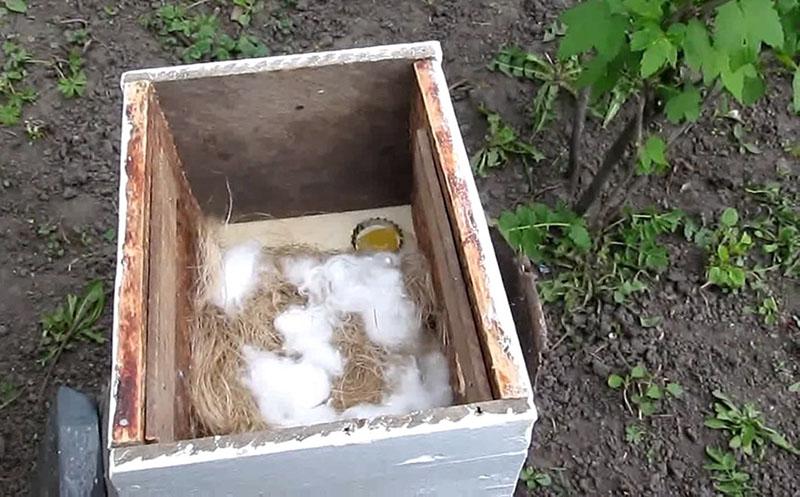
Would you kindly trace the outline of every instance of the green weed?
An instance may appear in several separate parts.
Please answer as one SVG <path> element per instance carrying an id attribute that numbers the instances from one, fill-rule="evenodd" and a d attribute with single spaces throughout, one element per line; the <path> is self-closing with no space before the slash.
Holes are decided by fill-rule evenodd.
<path id="1" fill-rule="evenodd" d="M 532 110 L 533 122 L 533 132 L 537 133 L 544 129 L 555 117 L 555 104 L 561 90 L 566 91 L 574 95 L 576 91 L 574 86 L 580 70 L 577 58 L 573 57 L 563 61 L 559 60 L 553 60 L 546 54 L 542 56 L 522 50 L 516 47 L 508 47 L 502 49 L 489 66 L 490 70 L 496 70 L 508 76 L 530 79 L 542 83 L 534 97 Z"/>
<path id="2" fill-rule="evenodd" d="M 259 0 L 233 0 L 234 7 L 231 14 L 231 19 L 238 23 L 243 27 L 248 27 L 251 23 L 254 14 L 263 9 L 263 2 Z"/>
<path id="3" fill-rule="evenodd" d="M 12 404 L 21 394 L 23 391 L 11 382 L 3 378 L 0 382 L 0 411 Z"/>
<path id="4" fill-rule="evenodd" d="M 499 228 L 512 247 L 523 252 L 535 262 L 552 270 L 555 274 L 539 281 L 540 294 L 545 302 L 563 301 L 567 310 L 585 306 L 594 299 L 604 299 L 622 304 L 633 294 L 647 290 L 649 282 L 669 266 L 668 251 L 659 240 L 659 236 L 676 231 L 684 216 L 680 211 L 630 213 L 593 238 L 589 233 L 584 219 L 562 205 L 553 209 L 543 204 L 534 203 L 528 206 L 519 206 L 515 212 L 503 212 L 498 220 Z"/>
<path id="5" fill-rule="evenodd" d="M 746 456 L 751 456 L 757 452 L 759 458 L 763 456 L 767 441 L 791 453 L 800 455 L 800 451 L 795 447 L 781 434 L 774 429 L 766 426 L 761 414 L 753 404 L 747 403 L 740 408 L 727 396 L 717 389 L 712 393 L 716 400 L 714 404 L 715 414 L 705 420 L 705 426 L 713 429 L 722 430 L 730 435 L 729 445 L 730 449 L 740 449 Z"/>
<path id="6" fill-rule="evenodd" d="M 552 479 L 547 473 L 539 471 L 531 467 L 525 467 L 520 474 L 520 479 L 524 482 L 528 490 L 535 490 L 552 486 Z"/>
<path id="7" fill-rule="evenodd" d="M 709 252 L 706 277 L 707 281 L 706 285 L 714 285 L 727 291 L 736 291 L 742 289 L 746 285 L 748 272 L 747 263 L 748 252 L 753 244 L 752 236 L 739 226 L 739 215 L 735 208 L 726 208 L 721 215 L 718 227 L 714 231 L 709 233 L 707 238 L 700 245 Z"/>
<path id="8" fill-rule="evenodd" d="M 2 51 L 4 60 L 0 74 L 0 125 L 7 126 L 15 125 L 20 121 L 24 105 L 34 102 L 37 97 L 36 91 L 29 87 L 22 88 L 24 80 L 27 75 L 26 66 L 31 60 L 30 54 L 22 47 L 9 41 L 2 43 Z"/>
<path id="9" fill-rule="evenodd" d="M 63 256 L 65 252 L 64 244 L 66 238 L 62 238 L 58 225 L 50 223 L 42 223 L 36 228 L 36 235 L 45 240 L 45 254 L 51 259 L 59 258 Z"/>
<path id="10" fill-rule="evenodd" d="M 660 409 L 663 399 L 678 398 L 683 394 L 683 389 L 678 383 L 670 382 L 665 382 L 654 377 L 642 364 L 633 367 L 626 375 L 611 374 L 607 379 L 607 383 L 610 388 L 621 391 L 627 408 L 632 414 L 635 408 L 639 419 L 655 414 Z M 626 429 L 626 438 L 628 434 Z"/>
<path id="11" fill-rule="evenodd" d="M 712 473 L 711 479 L 713 480 L 715 489 L 724 495 L 730 497 L 744 497 L 749 496 L 753 489 L 750 485 L 750 475 L 738 469 L 735 455 L 730 452 L 726 452 L 714 447 L 706 447 L 706 455 L 710 462 L 704 465 L 704 468 Z"/>
<path id="12" fill-rule="evenodd" d="M 489 127 L 485 140 L 484 147 L 477 152 L 471 159 L 472 168 L 478 176 L 485 176 L 490 169 L 503 168 L 511 158 L 520 158 L 527 174 L 531 166 L 530 161 L 537 162 L 545 157 L 532 145 L 521 140 L 517 132 L 509 125 L 504 122 L 499 114 L 480 107 L 481 112 L 486 116 Z"/>
<path id="13" fill-rule="evenodd" d="M 779 185 L 768 185 L 762 187 L 746 189 L 763 208 L 765 213 L 750 226 L 754 237 L 764 244 L 761 247 L 764 254 L 771 259 L 771 264 L 781 269 L 784 276 L 795 277 L 800 277 L 800 200 L 797 196 L 782 190 Z"/>
<path id="14" fill-rule="evenodd" d="M 44 315 L 41 320 L 42 332 L 40 344 L 42 355 L 39 361 L 42 366 L 56 364 L 64 350 L 73 350 L 77 341 L 91 342 L 101 344 L 106 341 L 105 336 L 96 328 L 96 324 L 102 314 L 105 303 L 105 296 L 102 284 L 99 280 L 90 284 L 81 297 L 71 294 L 67 295 L 66 302 L 51 313 Z"/>
<path id="15" fill-rule="evenodd" d="M 79 50 L 71 50 L 68 57 L 66 64 L 60 62 L 56 64 L 56 70 L 59 77 L 57 86 L 62 95 L 67 98 L 77 98 L 84 95 L 88 80 L 83 68 L 84 62 Z"/>
<path id="16" fill-rule="evenodd" d="M 647 432 L 640 426 L 636 424 L 632 424 L 625 427 L 625 441 L 631 444 L 636 445 L 642 442 Z"/>
<path id="17" fill-rule="evenodd" d="M 238 38 L 234 38 L 222 31 L 219 20 L 215 14 L 206 14 L 198 12 L 190 12 L 185 7 L 174 4 L 167 4 L 158 9 L 154 15 L 145 19 L 145 24 L 151 29 L 157 32 L 167 44 L 180 49 L 182 58 L 186 63 L 213 60 L 226 60 L 234 58 L 251 57 L 260 57 L 267 54 L 267 48 L 256 38 L 246 34 L 241 34 Z M 246 16 L 243 20 L 250 21 Z"/>

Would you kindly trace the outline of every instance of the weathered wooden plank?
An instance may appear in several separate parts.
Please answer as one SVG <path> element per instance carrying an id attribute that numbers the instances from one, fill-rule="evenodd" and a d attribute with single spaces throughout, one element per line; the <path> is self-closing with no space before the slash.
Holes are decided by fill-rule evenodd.
<path id="1" fill-rule="evenodd" d="M 460 403 L 491 400 L 492 394 L 464 281 L 446 208 L 442 197 L 427 129 L 412 129 L 414 181 L 412 201 L 416 234 L 421 248 L 430 261 L 434 288 L 439 299 L 446 353 L 448 357 L 456 400 Z"/>
<path id="2" fill-rule="evenodd" d="M 361 424 L 342 422 L 309 429 L 302 428 L 201 439 L 178 443 L 142 446 L 115 450 L 110 465 L 111 480 L 119 497 L 170 496 L 214 497 L 224 495 L 243 497 L 315 495 L 346 497 L 366 495 L 373 497 L 450 496 L 510 496 L 528 449 L 531 421 L 526 399 L 483 402 L 480 410 L 470 406 L 456 406 L 408 416 L 380 418 Z M 308 468 L 315 468 L 315 478 L 308 479 Z"/>
<path id="3" fill-rule="evenodd" d="M 178 245 L 177 234 L 177 188 L 174 170 L 181 165 L 172 163 L 177 159 L 166 152 L 165 148 L 170 139 L 165 123 L 155 122 L 149 141 L 152 148 L 150 165 L 153 175 L 151 203 L 149 262 L 147 353 L 145 423 L 145 441 L 150 442 L 167 442 L 175 440 L 176 372 L 176 350 L 178 282 L 179 271 L 188 270 L 179 266 L 176 256 Z M 163 118 L 156 112 L 151 112 L 151 119 L 158 121 Z M 153 102 L 154 111 L 158 102 Z"/>
<path id="4" fill-rule="evenodd" d="M 441 69 L 431 60 L 420 60 L 413 65 L 433 138 L 438 166 L 437 170 L 442 184 L 464 272 L 468 279 L 468 286 L 481 339 L 490 369 L 490 375 L 496 398 L 511 398 L 531 395 L 530 384 L 525 371 L 524 362 L 513 327 L 513 322 L 505 295 L 496 261 L 492 252 L 491 243 L 479 199 L 472 180 L 468 161 L 459 137 L 457 148 L 454 143 L 454 134 L 459 132 L 451 106 L 445 114 L 442 98 L 448 98 L 446 86 L 442 87 L 443 79 L 437 72 Z"/>
<path id="5" fill-rule="evenodd" d="M 147 154 L 147 141 L 150 134 L 148 114 L 153 92 L 152 87 L 147 81 L 128 84 L 124 89 L 127 106 L 125 112 L 130 132 L 126 143 L 123 182 L 124 190 L 121 194 L 121 213 L 124 217 L 124 229 L 120 234 L 122 241 L 118 271 L 121 271 L 116 290 L 116 299 L 113 361 L 115 369 L 112 373 L 112 386 L 111 445 L 118 446 L 143 442 L 144 431 L 144 381 L 147 311 L 146 289 L 148 274 L 149 220 L 150 205 L 151 177 Z"/>

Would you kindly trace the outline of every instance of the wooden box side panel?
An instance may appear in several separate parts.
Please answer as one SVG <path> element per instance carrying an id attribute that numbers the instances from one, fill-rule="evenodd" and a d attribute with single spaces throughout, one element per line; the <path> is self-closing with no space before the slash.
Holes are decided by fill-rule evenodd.
<path id="1" fill-rule="evenodd" d="M 167 442 L 191 437 L 188 386 L 190 353 L 189 348 L 189 337 L 195 276 L 197 236 L 202 215 L 184 174 L 168 123 L 161 109 L 156 95 L 152 102 L 149 117 L 152 123 L 148 146 L 153 179 L 152 183 L 150 229 L 148 297 L 148 318 L 146 352 L 146 363 L 145 442 Z"/>
<path id="2" fill-rule="evenodd" d="M 110 480 L 119 497 L 148 497 L 156 495 L 260 497 L 266 495 L 325 495 L 329 497 L 346 497 L 365 495 L 377 497 L 446 496 L 511 496 L 527 454 L 532 422 L 526 399 L 484 403 L 486 410 L 481 413 L 465 406 L 436 410 L 406 417 L 419 418 L 411 421 L 392 418 L 371 420 L 368 425 L 331 428 L 328 432 L 303 428 L 287 431 L 294 434 L 276 441 L 277 436 L 269 433 L 230 437 L 207 438 L 176 445 L 156 445 L 115 449 L 111 456 Z"/>
<path id="3" fill-rule="evenodd" d="M 459 261 L 447 210 L 438 176 L 431 138 L 421 96 L 415 86 L 411 93 L 411 113 L 410 126 L 412 150 L 413 183 L 412 194 L 412 209 L 415 228 L 419 246 L 430 262 L 432 278 L 439 305 L 440 318 L 439 323 L 443 348 L 448 358 L 451 376 L 451 381 L 456 403 L 482 402 L 493 398 L 484 360 L 466 288 Z"/>
<path id="4" fill-rule="evenodd" d="M 463 272 L 468 280 L 467 284 L 484 352 L 489 368 L 489 375 L 497 398 L 528 397 L 532 401 L 532 392 L 517 334 L 493 249 L 485 217 L 458 126 L 440 63 L 431 59 L 415 62 L 415 71 L 435 149 L 439 175 L 453 227 Z"/>
<path id="5" fill-rule="evenodd" d="M 145 81 L 127 84 L 123 89 L 124 101 L 122 135 L 119 208 L 120 212 L 119 240 L 112 333 L 112 366 L 109 405 L 109 445 L 114 446 L 142 443 L 144 427 L 143 410 L 144 400 L 144 381 L 147 311 L 146 289 L 148 274 L 149 220 L 151 184 L 152 179 L 147 155 L 150 119 L 148 118 L 153 97 L 153 86 Z"/>

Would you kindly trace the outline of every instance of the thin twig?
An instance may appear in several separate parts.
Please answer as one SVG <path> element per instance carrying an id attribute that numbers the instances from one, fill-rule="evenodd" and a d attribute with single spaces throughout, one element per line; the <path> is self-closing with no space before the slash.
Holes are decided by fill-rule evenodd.
<path id="1" fill-rule="evenodd" d="M 625 151 L 630 142 L 635 138 L 637 127 L 639 121 L 638 116 L 633 116 L 629 121 L 605 154 L 602 164 L 589 187 L 587 188 L 576 203 L 574 209 L 577 214 L 582 215 L 592 206 L 599 196 L 608 179 L 624 156 Z M 647 101 L 645 105 L 644 115 L 642 119 L 642 125 L 647 126 L 656 113 L 651 102 Z"/>
<path id="2" fill-rule="evenodd" d="M 575 103 L 575 113 L 573 119 L 573 125 L 571 139 L 568 169 L 569 185 L 569 191 L 570 195 L 574 195 L 577 189 L 579 179 L 581 170 L 580 165 L 580 154 L 582 142 L 582 136 L 585 125 L 587 109 L 591 93 L 591 87 L 587 85 L 581 91 Z"/>
<path id="3" fill-rule="evenodd" d="M 88 26 L 89 22 L 85 20 L 80 18 L 73 18 L 71 19 L 67 19 L 60 21 L 59 20 L 59 24 L 63 24 L 80 23 L 84 25 L 84 26 Z"/>

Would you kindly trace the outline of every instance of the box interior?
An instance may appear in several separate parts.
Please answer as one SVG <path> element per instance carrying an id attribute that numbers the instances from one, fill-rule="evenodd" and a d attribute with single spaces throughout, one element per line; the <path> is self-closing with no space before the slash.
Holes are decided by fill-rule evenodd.
<path id="1" fill-rule="evenodd" d="M 500 397 L 490 382 L 479 333 L 459 257 L 431 129 L 411 60 L 393 60 L 144 84 L 146 129 L 143 147 L 147 171 L 145 187 L 151 192 L 141 216 L 147 219 L 145 286 L 146 311 L 144 386 L 142 411 L 143 443 L 167 442 L 192 438 L 191 413 L 185 385 L 190 357 L 188 334 L 196 263 L 195 242 L 198 225 L 206 214 L 236 221 L 230 237 L 256 235 L 273 240 L 310 241 L 305 233 L 338 249 L 356 220 L 382 213 L 398 221 L 429 261 L 441 316 L 441 342 L 448 359 L 456 404 L 481 402 Z"/>

